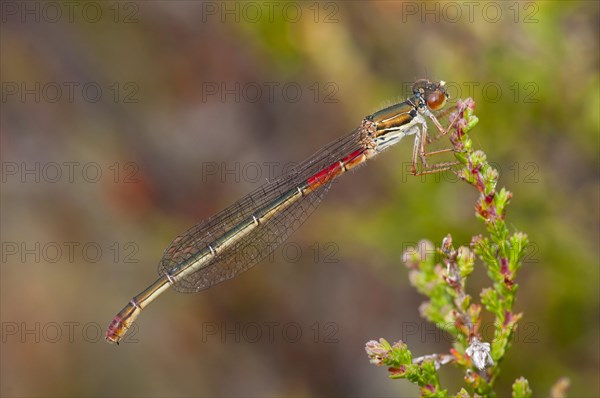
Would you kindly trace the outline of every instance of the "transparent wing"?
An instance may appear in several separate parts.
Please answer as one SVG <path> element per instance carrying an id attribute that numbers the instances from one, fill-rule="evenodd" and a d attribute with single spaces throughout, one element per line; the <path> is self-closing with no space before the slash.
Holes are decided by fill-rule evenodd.
<path id="1" fill-rule="evenodd" d="M 252 216 L 289 191 L 304 184 L 308 178 L 338 161 L 348 154 L 361 148 L 362 130 L 359 128 L 325 147 L 286 175 L 267 183 L 219 213 L 191 228 L 173 240 L 164 253 L 158 267 L 158 275 L 174 274 L 178 267 L 207 248 L 209 244 Z M 331 186 L 332 180 L 306 195 L 254 229 L 246 236 L 220 252 L 204 266 L 193 273 L 177 281 L 173 287 L 180 292 L 197 292 L 234 277 L 266 257 L 290 236 L 308 217 L 318 205 Z"/>

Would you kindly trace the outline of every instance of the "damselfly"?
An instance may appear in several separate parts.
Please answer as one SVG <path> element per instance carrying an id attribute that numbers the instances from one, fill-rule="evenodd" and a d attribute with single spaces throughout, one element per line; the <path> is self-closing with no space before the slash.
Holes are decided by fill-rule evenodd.
<path id="1" fill-rule="evenodd" d="M 432 112 L 442 110 L 448 97 L 442 81 L 436 83 L 423 79 L 413 83 L 413 95 L 405 101 L 383 109 L 365 118 L 353 132 L 326 146 L 286 175 L 267 183 L 224 210 L 193 227 L 174 239 L 165 251 L 158 267 L 159 278 L 146 289 L 132 299 L 115 317 L 107 329 L 106 341 L 118 343 L 143 309 L 167 289 L 171 287 L 180 292 L 197 292 L 234 277 L 266 257 L 301 225 L 321 201 L 334 179 L 372 158 L 407 136 L 415 135 L 412 159 L 412 173 L 416 175 L 447 170 L 452 163 L 441 163 L 431 167 L 426 164 L 425 144 L 431 140 L 427 133 L 427 119 L 431 120 L 439 132 L 438 137 L 447 133 Z M 418 171 L 419 163 L 423 168 Z"/>

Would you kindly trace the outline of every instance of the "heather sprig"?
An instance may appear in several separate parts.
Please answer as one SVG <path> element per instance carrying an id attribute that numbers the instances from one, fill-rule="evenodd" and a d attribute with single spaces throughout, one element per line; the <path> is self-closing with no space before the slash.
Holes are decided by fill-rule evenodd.
<path id="1" fill-rule="evenodd" d="M 462 369 L 466 386 L 454 395 L 459 397 L 482 396 L 496 396 L 493 387 L 499 373 L 499 367 L 511 343 L 512 337 L 523 314 L 514 312 L 514 307 L 518 286 L 515 280 L 522 263 L 528 241 L 527 235 L 518 231 L 511 231 L 505 222 L 507 208 L 512 198 L 512 193 L 503 188 L 497 189 L 499 173 L 487 161 L 486 155 L 480 150 L 475 150 L 468 133 L 479 121 L 474 114 L 474 100 L 458 101 L 456 112 L 449 116 L 453 127 L 450 137 L 456 159 L 459 165 L 455 172 L 460 179 L 475 188 L 480 193 L 474 209 L 476 217 L 484 223 L 487 234 L 474 236 L 469 246 L 454 247 L 451 234 L 447 235 L 436 250 L 433 244 L 425 240 L 403 254 L 403 259 L 408 269 L 411 284 L 429 299 L 419 308 L 422 316 L 453 337 L 453 343 L 447 354 L 434 354 L 414 359 L 405 343 L 400 341 L 391 345 L 383 339 L 366 343 L 366 351 L 372 363 L 388 367 L 389 377 L 406 379 L 420 387 L 421 397 L 444 397 L 449 395 L 439 384 L 438 369 L 449 362 Z M 477 257 L 489 276 L 491 285 L 480 292 L 478 304 L 467 292 L 467 281 L 475 266 Z M 495 317 L 493 340 L 486 342 L 480 333 L 483 308 Z M 513 397 L 530 397 L 532 392 L 526 379 L 520 378 L 513 383 Z"/>

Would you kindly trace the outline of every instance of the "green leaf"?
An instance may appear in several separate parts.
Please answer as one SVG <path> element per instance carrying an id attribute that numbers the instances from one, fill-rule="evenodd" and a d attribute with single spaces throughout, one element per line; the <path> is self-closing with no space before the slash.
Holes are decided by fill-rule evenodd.
<path id="1" fill-rule="evenodd" d="M 470 114 L 470 112 L 468 112 L 467 115 L 468 120 L 467 125 L 463 128 L 463 132 L 465 133 L 469 131 L 473 128 L 475 127 L 475 126 L 479 121 L 478 117 Z"/>
<path id="2" fill-rule="evenodd" d="M 519 232 L 515 232 L 510 238 L 510 242 L 511 248 L 509 258 L 509 268 L 512 273 L 514 273 L 519 270 L 522 264 L 523 257 L 525 256 L 527 247 L 529 244 L 528 236 L 526 234 Z"/>
<path id="3" fill-rule="evenodd" d="M 459 268 L 460 274 L 462 278 L 466 278 L 468 276 L 472 273 L 474 269 L 475 257 L 473 253 L 466 247 L 462 246 L 458 248 L 457 260 L 457 264 Z"/>
<path id="4" fill-rule="evenodd" d="M 498 317 L 503 317 L 503 307 L 496 290 L 489 288 L 484 288 L 480 295 L 482 303 L 488 311 L 494 314 Z"/>

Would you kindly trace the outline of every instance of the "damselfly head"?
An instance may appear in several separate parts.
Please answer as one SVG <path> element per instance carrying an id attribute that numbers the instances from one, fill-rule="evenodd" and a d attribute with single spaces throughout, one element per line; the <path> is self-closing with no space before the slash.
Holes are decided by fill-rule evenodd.
<path id="1" fill-rule="evenodd" d="M 445 81 L 431 82 L 426 79 L 419 79 L 413 85 L 413 93 L 423 101 L 423 104 L 433 111 L 443 108 L 446 102 L 448 95 L 445 89 Z"/>

